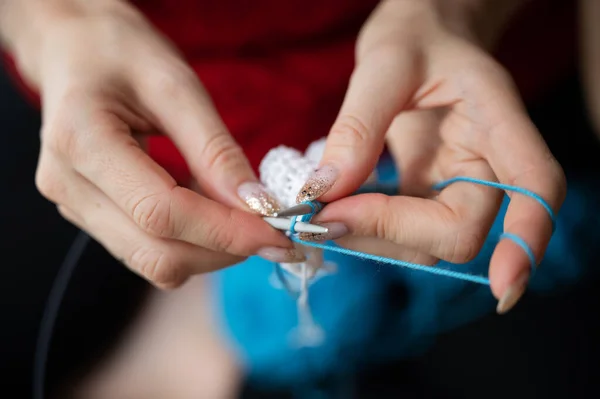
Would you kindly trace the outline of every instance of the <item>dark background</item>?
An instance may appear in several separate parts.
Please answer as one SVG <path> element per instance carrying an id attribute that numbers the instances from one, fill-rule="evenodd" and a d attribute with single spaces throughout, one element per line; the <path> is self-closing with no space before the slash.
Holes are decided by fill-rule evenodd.
<path id="1" fill-rule="evenodd" d="M 363 397 L 509 398 L 542 397 L 578 398 L 599 397 L 600 328 L 597 320 L 600 307 L 600 285 L 598 280 L 587 279 L 568 291 L 542 298 L 528 294 L 512 312 L 502 317 L 492 315 L 445 336 L 422 358 L 372 371 L 357 381 Z M 44 305 L 54 277 L 78 230 L 60 218 L 53 205 L 42 198 L 35 189 L 34 176 L 39 146 L 39 115 L 18 94 L 4 73 L 0 71 L 0 207 L 1 252 L 4 256 L 1 272 L 0 307 L 0 384 L 2 397 L 27 398 L 31 396 L 31 382 L 35 342 Z M 92 243 L 86 251 L 68 290 L 55 333 L 49 366 L 49 385 L 92 362 L 118 332 L 138 303 L 145 284 L 118 265 L 97 244 Z M 541 102 L 530 107 L 531 115 L 568 173 L 585 173 L 599 170 L 600 149 L 585 117 L 577 74 L 573 72 L 572 76 L 553 89 Z M 245 396 L 267 397 L 266 393 L 247 387 Z"/>

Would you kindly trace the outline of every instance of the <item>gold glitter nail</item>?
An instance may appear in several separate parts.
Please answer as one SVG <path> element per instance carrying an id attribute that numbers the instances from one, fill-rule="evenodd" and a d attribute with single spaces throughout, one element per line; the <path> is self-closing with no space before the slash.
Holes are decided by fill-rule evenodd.
<path id="1" fill-rule="evenodd" d="M 306 241 L 311 241 L 316 242 L 327 241 L 328 239 L 328 234 L 324 233 L 300 233 L 299 235 L 299 239 Z"/>
<path id="2" fill-rule="evenodd" d="M 330 166 L 323 166 L 316 170 L 302 187 L 297 195 L 296 202 L 298 203 L 315 200 L 330 190 L 333 186 L 338 176 L 337 169 Z"/>
<path id="3" fill-rule="evenodd" d="M 326 227 L 329 231 L 326 233 L 300 233 L 299 236 L 300 239 L 305 241 L 322 242 L 324 241 L 335 240 L 344 236 L 349 232 L 348 228 L 342 223 L 338 222 L 329 222 L 321 224 L 322 227 Z"/>
<path id="4" fill-rule="evenodd" d="M 281 210 L 281 206 L 277 200 L 267 191 L 267 189 L 258 183 L 252 182 L 248 182 L 239 186 L 238 190 L 238 194 L 242 200 L 246 203 L 251 210 L 264 216 L 273 216 Z"/>

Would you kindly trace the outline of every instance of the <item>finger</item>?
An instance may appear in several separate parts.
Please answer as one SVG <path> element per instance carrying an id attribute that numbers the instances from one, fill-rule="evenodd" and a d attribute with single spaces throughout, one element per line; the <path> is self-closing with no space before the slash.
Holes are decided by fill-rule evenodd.
<path id="1" fill-rule="evenodd" d="M 301 189 L 297 201 L 319 198 L 327 202 L 337 199 L 354 191 L 365 181 L 375 166 L 384 146 L 385 135 L 393 119 L 409 100 L 418 83 L 415 72 L 416 68 L 415 59 L 410 52 L 387 51 L 387 49 L 364 57 L 354 72 L 345 98 L 339 114 L 328 136 L 325 151 L 319 168 Z"/>
<path id="2" fill-rule="evenodd" d="M 141 101 L 162 127 L 164 131 L 174 142 L 186 160 L 191 171 L 207 196 L 230 206 L 246 209 L 245 195 L 239 196 L 238 189 L 244 183 L 258 181 L 242 149 L 233 138 L 222 121 L 209 96 L 193 71 L 186 67 L 154 68 L 155 74 L 151 79 L 139 79 L 137 84 Z"/>
<path id="3" fill-rule="evenodd" d="M 500 182 L 508 185 L 517 186 L 530 190 L 544 198 L 555 212 L 559 209 L 566 193 L 566 181 L 562 169 L 551 153 L 541 136 L 529 118 L 510 76 L 495 64 L 485 63 L 461 80 L 461 90 L 470 96 L 470 101 L 460 101 L 455 106 L 457 114 L 471 116 L 477 110 L 478 128 L 468 132 L 461 132 L 466 144 L 479 150 L 481 156 L 487 160 Z M 499 300 L 498 313 L 504 313 L 514 305 L 525 290 L 531 271 L 531 262 L 528 255 L 521 246 L 510 240 L 502 240 L 497 246 L 492 257 L 490 267 L 490 279 L 492 291 Z M 552 223 L 546 210 L 535 200 L 524 195 L 507 192 L 512 197 L 504 219 L 504 232 L 518 236 L 531 250 L 536 263 L 540 263 L 552 233 Z"/>
<path id="4" fill-rule="evenodd" d="M 219 253 L 184 242 L 150 236 L 144 232 L 113 203 L 110 199 L 85 179 L 73 173 L 67 173 L 63 175 L 69 182 L 65 199 L 71 206 L 59 206 L 59 212 L 69 220 L 85 230 L 109 251 L 113 256 L 121 261 L 132 270 L 160 288 L 174 288 L 183 283 L 190 275 L 209 272 L 240 262 L 243 258 L 223 253 Z"/>
<path id="5" fill-rule="evenodd" d="M 232 209 L 201 196 L 185 188 L 179 187 L 171 176 L 140 149 L 137 143 L 128 133 L 128 127 L 115 116 L 88 110 L 79 113 L 82 117 L 71 125 L 56 123 L 51 126 L 52 131 L 47 135 L 53 152 L 63 159 L 67 159 L 79 173 L 94 184 L 122 209 L 141 229 L 154 236 L 181 240 L 217 251 L 221 251 L 240 256 L 250 256 L 265 247 L 291 248 L 292 244 L 286 237 L 257 217 L 241 210 Z"/>
<path id="6" fill-rule="evenodd" d="M 82 219 L 74 212 L 66 206 L 62 205 L 57 205 L 57 210 L 62 217 L 74 225 L 81 230 L 88 230 L 84 223 Z"/>
<path id="7" fill-rule="evenodd" d="M 455 183 L 442 190 L 435 200 L 403 196 L 390 197 L 377 194 L 367 194 L 348 197 L 329 204 L 315 217 L 315 223 L 338 222 L 346 225 L 351 234 L 361 236 L 378 237 L 416 250 L 453 263 L 462 263 L 472 260 L 478 253 L 489 231 L 501 202 L 501 193 L 492 188 L 465 183 Z M 463 171 L 457 170 L 455 174 L 465 174 L 488 180 L 495 180 L 485 162 L 479 161 Z"/>
<path id="8" fill-rule="evenodd" d="M 440 121 L 442 114 L 441 110 L 417 110 L 401 112 L 393 121 L 386 135 L 387 145 L 396 163 L 399 173 L 401 192 L 405 195 L 424 196 L 429 192 L 432 183 L 430 173 L 433 161 L 440 143 L 439 131 Z"/>
<path id="9" fill-rule="evenodd" d="M 501 182 L 509 185 L 521 187 L 530 190 L 544 198 L 556 213 L 564 200 L 566 192 L 566 183 L 563 171 L 532 124 L 523 113 L 495 127 L 489 134 L 490 143 L 486 150 L 486 155 L 491 165 Z M 531 262 L 527 253 L 517 244 L 509 240 L 503 240 L 498 244 L 491 259 L 490 276 L 493 294 L 500 299 L 498 311 L 503 314 L 514 305 L 525 289 L 531 272 Z M 536 265 L 541 261 L 552 234 L 552 222 L 547 211 L 535 200 L 525 195 L 508 193 L 512 196 L 504 220 L 504 231 L 520 237 L 532 250 Z"/>
<path id="10" fill-rule="evenodd" d="M 396 244 L 389 241 L 380 239 L 375 237 L 345 236 L 335 242 L 341 246 L 352 250 L 393 259 L 414 263 L 428 265 L 433 265 L 437 262 L 437 258 L 425 253 L 420 252 L 412 248 Z"/>

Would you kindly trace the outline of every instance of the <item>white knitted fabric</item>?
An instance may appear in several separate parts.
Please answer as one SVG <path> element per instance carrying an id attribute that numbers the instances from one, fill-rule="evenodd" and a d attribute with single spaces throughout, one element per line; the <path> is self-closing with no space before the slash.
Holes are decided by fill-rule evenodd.
<path id="1" fill-rule="evenodd" d="M 283 146 L 280 146 L 268 152 L 259 166 L 260 177 L 262 182 L 281 204 L 285 209 L 296 204 L 296 197 L 301 188 L 318 164 L 307 158 L 300 152 L 294 149 Z"/>
<path id="2" fill-rule="evenodd" d="M 264 158 L 259 167 L 261 181 L 280 203 L 284 209 L 296 205 L 296 197 L 301 188 L 320 162 L 323 152 L 325 139 L 312 143 L 304 154 L 294 149 L 283 146 L 272 149 Z M 297 277 L 294 282 L 299 295 L 297 303 L 299 321 L 297 329 L 293 333 L 293 341 L 295 345 L 304 346 L 319 346 L 324 339 L 324 334 L 321 328 L 313 321 L 308 300 L 308 289 L 310 284 L 315 282 L 317 278 L 335 271 L 335 265 L 324 262 L 322 249 L 305 246 L 295 243 L 296 248 L 306 255 L 307 261 L 300 263 L 280 263 L 281 267 L 288 272 Z M 276 279 L 273 279 L 277 288 L 281 288 Z"/>
<path id="3" fill-rule="evenodd" d="M 262 182 L 275 196 L 280 201 L 282 206 L 287 208 L 296 204 L 296 197 L 302 186 L 321 161 L 325 147 L 326 139 L 324 138 L 314 142 L 309 145 L 304 154 L 295 149 L 283 146 L 277 147 L 268 152 L 262 161 L 259 167 L 260 178 Z M 363 184 L 369 184 L 377 181 L 377 174 L 374 170 Z"/>
<path id="4" fill-rule="evenodd" d="M 298 193 L 311 174 L 318 167 L 323 155 L 326 139 L 324 138 L 310 144 L 304 154 L 297 150 L 283 146 L 276 147 L 267 153 L 259 166 L 260 180 L 279 202 L 284 209 L 296 205 L 296 198 Z M 313 322 L 308 301 L 308 286 L 321 277 L 333 273 L 337 270 L 337 266 L 331 262 L 325 262 L 323 256 L 323 250 L 306 246 L 296 243 L 296 248 L 306 255 L 307 261 L 300 263 L 280 263 L 282 268 L 296 277 L 295 285 L 299 292 L 298 304 L 299 324 L 295 336 L 295 343 L 304 346 L 315 346 L 320 344 L 324 338 L 323 332 L 318 325 Z M 370 183 L 377 180 L 377 175 L 373 171 L 365 183 Z M 281 289 L 281 284 L 273 278 L 273 285 Z"/>
<path id="5" fill-rule="evenodd" d="M 301 188 L 319 163 L 322 152 L 318 147 L 324 145 L 324 141 L 320 140 L 309 146 L 311 157 L 307 157 L 299 151 L 285 146 L 281 146 L 271 150 L 264 158 L 259 167 L 261 181 L 285 209 L 296 204 L 296 197 Z M 303 251 L 307 257 L 307 262 L 292 264 L 284 263 L 280 265 L 287 271 L 301 278 L 303 268 L 307 267 L 307 278 L 312 279 L 323 265 L 323 257 L 322 250 L 296 244 L 296 248 Z"/>

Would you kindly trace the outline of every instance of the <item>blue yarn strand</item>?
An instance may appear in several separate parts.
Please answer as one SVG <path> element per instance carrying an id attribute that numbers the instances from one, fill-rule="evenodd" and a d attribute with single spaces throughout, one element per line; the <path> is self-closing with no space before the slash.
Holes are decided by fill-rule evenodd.
<path id="1" fill-rule="evenodd" d="M 403 267 L 432 274 L 438 275 L 490 286 L 489 278 L 482 276 L 431 266 L 403 261 L 339 247 L 299 239 L 295 234 L 296 233 L 294 228 L 297 218 L 292 218 L 292 222 L 290 228 L 290 232 L 295 235 L 291 236 L 292 241 L 308 246 L 381 263 L 399 267 Z M 433 186 L 434 191 L 440 191 L 444 188 L 456 182 L 467 182 L 513 192 L 525 195 L 537 201 L 547 212 L 551 220 L 553 231 L 556 225 L 556 215 L 548 203 L 539 195 L 529 190 L 519 187 L 463 176 L 459 176 L 438 183 Z M 530 261 L 532 273 L 536 270 L 537 265 L 535 256 L 527 243 L 520 237 L 515 234 L 505 232 L 500 235 L 500 240 L 505 239 L 509 239 L 521 247 L 528 257 Z M 308 222 L 316 213 L 322 209 L 322 204 L 316 201 L 307 201 L 302 203 L 309 205 L 313 211 L 309 214 L 301 216 L 299 221 Z"/>
<path id="2" fill-rule="evenodd" d="M 484 285 L 489 285 L 489 279 L 485 277 L 455 271 L 447 269 L 437 268 L 434 266 L 423 265 L 385 257 L 370 254 L 343 248 L 301 240 L 295 237 L 291 237 L 293 241 L 300 243 L 304 245 L 322 249 L 336 252 L 347 255 L 358 257 L 363 259 L 396 266 L 405 267 L 411 269 L 468 281 Z"/>
<path id="3" fill-rule="evenodd" d="M 509 239 L 522 248 L 527 255 L 530 261 L 531 269 L 531 274 L 533 274 L 536 270 L 537 263 L 533 252 L 526 242 L 520 237 L 512 233 L 505 232 L 500 235 L 499 240 L 505 239 Z"/>
<path id="4" fill-rule="evenodd" d="M 506 191 L 510 191 L 527 196 L 537 201 L 548 213 L 552 223 L 553 232 L 556 224 L 556 216 L 550 205 L 539 195 L 529 190 L 520 187 L 489 181 L 463 176 L 459 176 L 438 183 L 433 186 L 433 190 L 439 191 L 453 183 L 458 182 L 468 182 L 480 185 L 492 187 Z"/>

